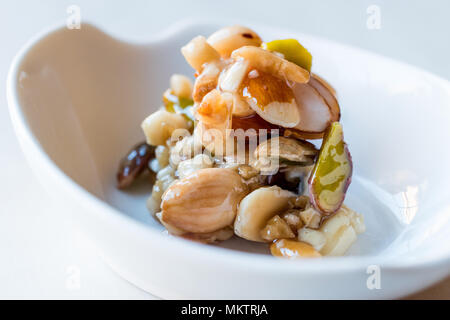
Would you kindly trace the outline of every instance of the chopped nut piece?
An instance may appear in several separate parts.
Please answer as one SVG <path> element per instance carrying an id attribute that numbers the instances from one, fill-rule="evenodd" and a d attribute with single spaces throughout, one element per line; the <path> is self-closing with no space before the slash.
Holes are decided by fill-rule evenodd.
<path id="1" fill-rule="evenodd" d="M 324 255 L 335 256 L 340 256 L 344 254 L 356 240 L 358 233 L 364 232 L 365 228 L 362 215 L 354 211 L 343 205 L 336 213 L 325 221 L 319 230 L 325 235 L 327 242 L 320 252 Z"/>
<path id="2" fill-rule="evenodd" d="M 179 163 L 178 167 L 177 172 L 179 178 L 182 179 L 194 172 L 201 169 L 210 168 L 214 165 L 210 157 L 204 154 L 200 154 L 195 156 L 195 157 L 191 159 L 185 160 Z"/>
<path id="3" fill-rule="evenodd" d="M 263 187 L 255 190 L 248 194 L 239 204 L 239 210 L 234 225 L 235 234 L 245 239 L 260 242 L 266 241 L 261 237 L 260 232 L 266 225 L 268 220 L 278 213 L 284 211 L 289 208 L 288 199 L 293 196 L 293 194 L 276 186 L 270 187 Z"/>
<path id="4" fill-rule="evenodd" d="M 303 211 L 301 211 L 300 216 L 303 222 L 307 227 L 315 229 L 319 228 L 321 220 L 321 214 L 311 207 Z"/>
<path id="5" fill-rule="evenodd" d="M 158 162 L 159 168 L 163 168 L 169 165 L 169 155 L 170 157 L 169 149 L 167 146 L 159 145 L 161 146 L 157 146 L 155 150 L 155 155 Z"/>
<path id="6" fill-rule="evenodd" d="M 298 209 L 304 210 L 308 208 L 309 208 L 310 204 L 309 197 L 304 195 L 299 195 L 301 196 L 294 197 L 290 199 L 290 203 L 292 204 L 293 208 Z"/>
<path id="7" fill-rule="evenodd" d="M 202 68 L 203 64 L 214 61 L 219 60 L 220 56 L 218 52 L 210 45 L 206 41 L 205 37 L 201 36 L 197 36 L 191 40 L 188 44 L 181 48 L 181 51 L 186 60 L 195 70 L 200 71 Z"/>
<path id="8" fill-rule="evenodd" d="M 245 165 L 240 165 L 238 168 L 238 172 L 244 180 L 245 179 L 249 179 L 254 177 L 259 174 L 259 171 L 249 165 L 243 164 Z"/>
<path id="9" fill-rule="evenodd" d="M 171 89 L 176 96 L 183 98 L 190 99 L 192 95 L 192 91 L 193 87 L 191 80 L 187 77 L 183 75 L 179 74 L 173 74 L 170 79 L 170 85 Z"/>
<path id="10" fill-rule="evenodd" d="M 260 234 L 263 239 L 270 242 L 277 239 L 295 238 L 295 235 L 286 221 L 281 218 L 277 215 L 268 221 L 267 225 L 261 230 Z"/>
<path id="11" fill-rule="evenodd" d="M 286 222 L 294 233 L 303 226 L 303 223 L 300 217 L 300 210 L 291 209 L 281 214 L 281 218 L 286 221 Z"/>
<path id="12" fill-rule="evenodd" d="M 310 75 L 308 71 L 299 66 L 294 63 L 288 61 L 271 52 L 258 47 L 248 46 L 244 46 L 233 51 L 231 55 L 232 59 L 238 59 L 240 58 L 247 59 L 253 67 L 259 70 L 273 75 L 283 80 L 299 83 L 308 83 Z"/>
<path id="13" fill-rule="evenodd" d="M 298 240 L 301 241 L 308 243 L 314 247 L 317 251 L 319 251 L 323 248 L 327 241 L 325 236 L 324 233 L 318 230 L 307 228 L 305 227 L 298 230 Z"/>
<path id="14" fill-rule="evenodd" d="M 220 63 L 214 63 L 209 63 L 204 66 L 201 74 L 197 78 L 194 84 L 193 92 L 192 94 L 194 102 L 201 103 L 204 96 L 217 87 L 218 80 L 221 69 Z"/>
<path id="15" fill-rule="evenodd" d="M 161 145 L 165 145 L 166 141 L 170 138 L 173 132 L 177 129 L 189 129 L 189 124 L 183 116 L 179 114 L 167 112 L 166 110 L 160 109 L 154 113 L 149 116 L 143 121 L 141 126 L 143 130 L 146 137 L 147 143 L 154 146 Z"/>
<path id="16" fill-rule="evenodd" d="M 243 26 L 235 25 L 236 26 L 226 27 L 221 29 L 212 34 L 208 39 L 208 43 L 218 51 L 223 58 L 229 58 L 230 55 L 234 50 L 243 46 L 255 46 L 259 47 L 262 42 L 261 38 L 252 30 Z"/>

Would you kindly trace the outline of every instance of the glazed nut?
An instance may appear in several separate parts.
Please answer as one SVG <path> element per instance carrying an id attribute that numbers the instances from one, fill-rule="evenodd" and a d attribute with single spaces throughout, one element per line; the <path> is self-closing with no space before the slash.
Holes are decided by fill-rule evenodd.
<path id="1" fill-rule="evenodd" d="M 222 93 L 218 90 L 215 89 L 206 94 L 201 103 L 195 108 L 195 116 L 197 120 L 202 121 L 202 123 L 213 127 L 225 125 L 230 122 L 232 106 L 232 98 L 231 94 L 227 93 Z"/>
<path id="2" fill-rule="evenodd" d="M 256 176 L 259 174 L 259 171 L 249 165 L 245 164 L 238 166 L 238 172 L 241 176 L 242 178 L 247 180 Z"/>
<path id="3" fill-rule="evenodd" d="M 311 245 L 304 242 L 300 242 L 295 240 L 284 239 L 280 239 L 271 244 L 270 249 L 273 256 L 286 258 L 290 259 L 303 258 L 316 258 L 322 255 L 311 246 Z"/>
<path id="4" fill-rule="evenodd" d="M 269 163 L 272 161 L 295 163 L 301 165 L 310 165 L 314 163 L 314 158 L 318 152 L 314 145 L 308 142 L 282 137 L 274 137 L 263 142 L 258 145 L 254 152 L 254 157 L 257 159 L 266 159 L 261 163 Z"/>
<path id="5" fill-rule="evenodd" d="M 362 215 L 359 214 L 345 206 L 342 206 L 338 212 L 326 220 L 321 227 L 320 230 L 326 237 L 326 245 L 321 250 L 322 255 L 334 256 L 340 256 L 346 253 L 349 248 L 357 240 L 357 233 L 364 232 L 365 228 Z"/>
<path id="6" fill-rule="evenodd" d="M 300 216 L 305 226 L 314 229 L 320 228 L 319 227 L 321 219 L 321 214 L 313 208 L 312 207 L 300 212 Z"/>
<path id="7" fill-rule="evenodd" d="M 289 225 L 289 226 L 294 233 L 303 226 L 303 223 L 300 217 L 300 211 L 295 209 L 291 209 L 289 210 L 288 210 L 279 216 Z"/>
<path id="8" fill-rule="evenodd" d="M 174 177 L 174 173 L 173 169 L 169 166 L 167 166 L 159 171 L 157 175 L 157 179 L 153 185 L 152 189 L 152 193 L 148 199 L 146 204 L 149 211 L 153 217 L 156 217 L 156 213 L 160 212 L 161 199 L 164 192 L 170 185 L 176 181 Z"/>
<path id="9" fill-rule="evenodd" d="M 285 79 L 280 79 L 273 75 L 265 72 L 259 72 L 258 77 L 254 78 L 246 77 L 243 81 L 240 92 L 242 96 L 249 105 L 258 115 L 269 123 L 281 126 L 286 128 L 290 127 L 294 127 L 301 121 L 299 108 L 292 90 L 288 85 Z"/>
<path id="10" fill-rule="evenodd" d="M 301 241 L 308 243 L 313 246 L 315 250 L 319 251 L 323 248 L 326 243 L 326 238 L 324 234 L 321 231 L 313 229 L 307 228 L 306 227 L 298 230 L 298 240 Z"/>
<path id="11" fill-rule="evenodd" d="M 177 168 L 180 162 L 192 158 L 195 153 L 201 151 L 201 145 L 197 146 L 195 145 L 195 141 L 193 136 L 187 136 L 177 142 L 174 146 L 170 148 L 170 153 L 169 162 L 172 167 Z"/>
<path id="12" fill-rule="evenodd" d="M 159 168 L 163 168 L 167 166 L 169 163 L 169 158 L 170 152 L 168 147 L 166 146 L 160 145 L 155 148 L 155 156 L 157 160 Z"/>
<path id="13" fill-rule="evenodd" d="M 219 78 L 218 84 L 221 89 L 222 90 L 227 92 L 236 93 L 240 87 L 243 80 L 247 74 L 249 65 L 248 61 L 244 60 L 239 60 L 234 63 L 229 67 L 222 72 Z"/>
<path id="14" fill-rule="evenodd" d="M 277 186 L 270 187 L 263 187 L 255 190 L 250 193 L 241 201 L 236 219 L 234 225 L 235 234 L 245 239 L 253 241 L 262 242 L 266 241 L 261 236 L 261 231 L 266 225 L 269 219 L 277 214 L 286 210 L 289 206 L 289 198 L 293 196 L 293 193 L 282 189 Z"/>
<path id="15" fill-rule="evenodd" d="M 194 84 L 192 96 L 195 103 L 201 103 L 204 96 L 217 87 L 218 80 L 220 73 L 221 69 L 220 68 L 219 63 L 208 63 L 203 66 L 203 70 L 197 78 Z"/>
<path id="16" fill-rule="evenodd" d="M 173 93 L 174 94 L 179 97 L 190 99 L 192 95 L 193 85 L 190 79 L 187 77 L 183 75 L 179 74 L 173 74 L 170 79 L 170 86 Z"/>
<path id="17" fill-rule="evenodd" d="M 143 121 L 141 126 L 143 130 L 146 137 L 147 143 L 154 146 L 161 145 L 165 145 L 166 141 L 170 138 L 173 132 L 177 129 L 189 129 L 189 124 L 182 115 L 174 113 L 167 112 L 166 110 L 160 109 L 149 116 Z"/>
<path id="18" fill-rule="evenodd" d="M 309 197 L 304 195 L 299 195 L 301 196 L 297 196 L 290 199 L 291 205 L 292 203 L 293 208 L 298 209 L 304 210 L 310 207 L 310 202 Z"/>
<path id="19" fill-rule="evenodd" d="M 255 114 L 255 112 L 250 106 L 242 97 L 240 94 L 233 93 L 233 106 L 232 115 L 238 117 L 246 117 Z"/>
<path id="20" fill-rule="evenodd" d="M 154 197 L 153 194 L 148 197 L 146 204 L 148 210 L 153 217 L 156 217 L 156 212 L 157 214 L 160 210 L 161 198 L 157 199 L 159 198 L 155 195 Z"/>
<path id="21" fill-rule="evenodd" d="M 252 30 L 242 26 L 236 25 L 234 26 L 226 27 L 219 30 L 214 33 L 208 37 L 208 43 L 218 51 L 222 57 L 227 58 L 229 57 L 232 51 L 243 46 L 255 46 L 259 47 L 262 42 L 261 38 Z"/>
<path id="22" fill-rule="evenodd" d="M 288 61 L 281 57 L 271 52 L 255 46 L 244 46 L 232 51 L 231 57 L 236 60 L 241 59 L 249 60 L 251 66 L 260 71 L 268 73 L 280 79 L 290 81 L 296 83 L 308 83 L 310 75 L 308 71 L 293 63 Z"/>
<path id="23" fill-rule="evenodd" d="M 217 168 L 210 168 L 199 170 L 171 185 L 166 191 L 163 196 L 161 207 L 162 211 L 162 221 L 167 224 L 190 233 L 203 233 L 214 232 L 232 224 L 236 216 L 238 205 L 241 200 L 246 194 L 247 188 L 237 173 L 229 169 Z"/>
<path id="24" fill-rule="evenodd" d="M 268 221 L 267 225 L 261 230 L 260 234 L 263 239 L 269 242 L 278 239 L 284 239 L 295 238 L 295 234 L 291 229 L 287 222 L 278 215 L 276 215 Z"/>
<path id="25" fill-rule="evenodd" d="M 195 70 L 200 71 L 202 68 L 203 64 L 214 61 L 220 59 L 220 55 L 211 45 L 207 43 L 206 39 L 202 36 L 197 36 L 191 40 L 188 44 L 181 48 L 181 51 L 186 60 Z"/>
<path id="26" fill-rule="evenodd" d="M 207 168 L 211 168 L 213 165 L 212 159 L 207 155 L 203 154 L 199 154 L 194 157 L 194 158 L 182 161 L 178 164 L 177 174 L 180 179 L 182 179 L 186 177 L 192 173 L 198 170 Z"/>

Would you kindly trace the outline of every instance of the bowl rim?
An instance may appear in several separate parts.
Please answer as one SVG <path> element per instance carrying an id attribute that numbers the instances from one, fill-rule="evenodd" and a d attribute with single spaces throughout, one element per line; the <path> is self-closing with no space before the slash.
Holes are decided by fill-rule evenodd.
<path id="1" fill-rule="evenodd" d="M 294 274 L 307 272 L 311 274 L 320 274 L 324 272 L 340 273 L 364 270 L 371 265 L 377 265 L 384 270 L 390 270 L 434 268 L 441 268 L 450 266 L 450 246 L 441 251 L 420 261 L 403 260 L 381 255 L 373 256 L 358 256 L 328 257 L 320 259 L 302 260 L 302 264 L 284 259 L 275 259 L 268 255 L 256 254 L 243 252 L 201 244 L 175 237 L 167 237 L 160 232 L 126 215 L 90 193 L 64 173 L 51 159 L 41 146 L 28 124 L 24 113 L 19 102 L 17 86 L 18 86 L 19 69 L 26 56 L 35 45 L 51 34 L 66 28 L 65 23 L 60 22 L 43 30 L 29 40 L 14 57 L 10 66 L 7 79 L 6 91 L 8 106 L 14 129 L 24 153 L 37 155 L 42 161 L 45 171 L 52 176 L 60 187 L 66 192 L 70 192 L 74 199 L 98 218 L 116 228 L 124 229 L 145 241 L 155 241 L 164 239 L 168 250 L 174 250 L 185 259 L 206 259 L 211 262 L 218 263 L 233 264 L 238 268 L 250 268 L 255 271 L 268 272 L 278 271 Z M 170 41 L 171 37 L 184 29 L 193 27 L 230 24 L 230 20 L 204 19 L 185 19 L 171 25 L 155 36 L 151 36 L 141 41 L 129 41 L 111 34 L 89 21 L 81 24 L 93 27 L 108 37 L 130 44 L 156 45 L 159 41 Z M 450 89 L 450 82 L 426 71 L 403 62 L 362 49 L 315 36 L 318 40 L 349 48 L 376 57 L 389 60 L 420 71 L 441 82 L 447 83 Z M 269 28 L 275 30 L 284 30 L 279 28 Z M 258 25 L 250 22 L 249 25 Z"/>

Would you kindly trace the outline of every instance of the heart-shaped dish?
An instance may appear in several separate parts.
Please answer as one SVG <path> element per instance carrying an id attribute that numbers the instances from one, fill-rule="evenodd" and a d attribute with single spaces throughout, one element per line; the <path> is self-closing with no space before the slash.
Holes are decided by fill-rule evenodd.
<path id="1" fill-rule="evenodd" d="M 168 85 L 170 75 L 176 73 L 193 74 L 180 53 L 180 47 L 199 34 L 208 35 L 220 27 L 217 23 L 194 23 L 184 21 L 144 43 L 133 43 L 115 39 L 90 24 L 82 24 L 80 31 L 59 27 L 42 33 L 25 46 L 15 58 L 10 70 L 7 92 L 11 116 L 23 150 L 40 180 L 94 241 L 109 264 L 121 275 L 138 286 L 163 298 L 391 298 L 406 295 L 448 276 L 450 268 L 450 153 L 445 146 L 450 139 L 450 131 L 447 127 L 450 120 L 450 83 L 416 68 L 367 52 L 314 37 L 268 27 L 251 25 L 264 39 L 297 38 L 310 50 L 314 58 L 314 72 L 324 76 L 337 90 L 343 115 L 342 120 L 355 165 L 354 177 L 346 201 L 348 205 L 365 216 L 367 229 L 345 257 L 292 261 L 276 259 L 267 254 L 267 247 L 234 239 L 217 246 L 209 246 L 167 236 L 146 210 L 145 203 L 151 188 L 142 183 L 127 193 L 115 189 L 115 174 L 118 161 L 132 144 L 144 140 L 139 123 L 161 105 L 161 94 Z"/>

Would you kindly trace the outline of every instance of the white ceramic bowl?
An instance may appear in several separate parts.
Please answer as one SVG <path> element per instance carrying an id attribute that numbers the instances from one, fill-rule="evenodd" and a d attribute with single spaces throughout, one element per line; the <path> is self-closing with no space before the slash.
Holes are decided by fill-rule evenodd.
<path id="1" fill-rule="evenodd" d="M 253 26 L 264 39 L 296 37 L 313 53 L 314 71 L 327 79 L 337 90 L 342 108 L 346 138 L 354 159 L 356 172 L 345 203 L 365 215 L 367 232 L 361 236 L 346 257 L 293 261 L 276 259 L 267 254 L 267 247 L 235 239 L 218 246 L 209 246 L 163 235 L 161 226 L 149 216 L 144 203 L 151 189 L 143 183 L 128 193 L 115 190 L 115 174 L 118 161 L 131 146 L 144 139 L 139 125 L 144 118 L 159 107 L 162 94 L 172 73 L 193 73 L 180 54 L 180 47 L 198 34 L 208 35 L 219 27 L 213 23 L 195 23 L 183 22 L 142 44 L 116 40 L 87 23 L 79 31 L 61 27 L 43 33 L 27 44 L 15 58 L 9 74 L 7 93 L 11 116 L 23 150 L 41 181 L 95 242 L 108 263 L 121 275 L 138 286 L 162 298 L 394 298 L 414 292 L 447 276 L 450 268 L 450 154 L 448 146 L 450 139 L 450 82 L 410 66 L 357 49 L 313 37 L 262 26 Z M 369 289 L 367 283 L 370 273 L 379 268 L 381 289 Z"/>

